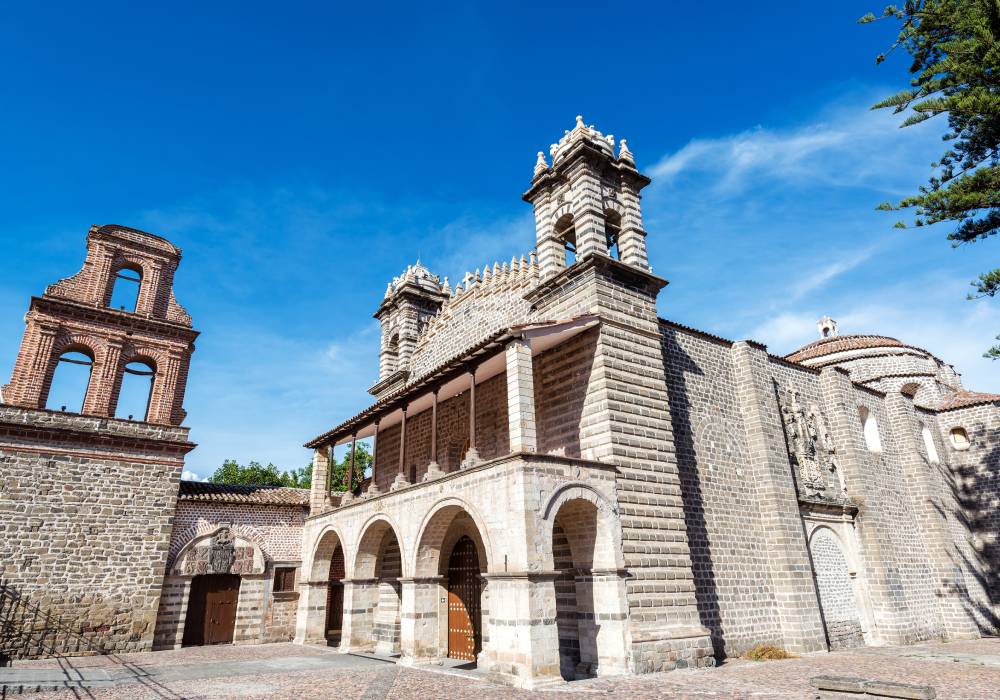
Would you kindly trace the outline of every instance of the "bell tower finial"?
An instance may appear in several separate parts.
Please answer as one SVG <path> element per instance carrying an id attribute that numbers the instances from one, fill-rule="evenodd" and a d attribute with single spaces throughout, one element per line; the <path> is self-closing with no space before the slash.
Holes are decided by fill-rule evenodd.
<path id="1" fill-rule="evenodd" d="M 817 321 L 817 328 L 822 339 L 823 338 L 830 338 L 838 336 L 838 325 L 836 321 L 829 316 L 825 315 Z"/>

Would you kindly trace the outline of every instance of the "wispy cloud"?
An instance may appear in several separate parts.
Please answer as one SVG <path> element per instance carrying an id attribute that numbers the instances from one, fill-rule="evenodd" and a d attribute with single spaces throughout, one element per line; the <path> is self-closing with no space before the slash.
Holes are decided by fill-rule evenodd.
<path id="1" fill-rule="evenodd" d="M 816 120 L 793 127 L 773 128 L 758 126 L 736 134 L 713 138 L 695 138 L 679 150 L 662 158 L 650 171 L 660 187 L 671 186 L 682 176 L 700 175 L 712 178 L 711 195 L 732 197 L 752 188 L 780 181 L 802 189 L 819 184 L 837 187 L 869 187 L 894 195 L 904 192 L 909 185 L 908 166 L 926 168 L 933 157 L 927 148 L 913 149 L 915 143 L 933 143 L 943 125 L 933 121 L 905 130 L 900 130 L 898 116 L 865 108 L 875 99 L 852 97 L 830 107 Z"/>

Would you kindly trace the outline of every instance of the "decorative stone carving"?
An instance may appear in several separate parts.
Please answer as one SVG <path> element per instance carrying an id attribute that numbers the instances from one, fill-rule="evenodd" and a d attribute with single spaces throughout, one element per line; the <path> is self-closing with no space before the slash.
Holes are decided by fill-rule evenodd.
<path id="1" fill-rule="evenodd" d="M 804 498 L 818 498 L 841 500 L 845 491 L 842 484 L 834 456 L 835 449 L 824 418 L 816 404 L 803 405 L 797 391 L 779 391 L 779 400 L 789 453 L 790 460 L 795 468 L 800 496 Z"/>
<path id="2" fill-rule="evenodd" d="M 229 528 L 224 527 L 217 531 L 212 539 L 210 547 L 209 562 L 213 573 L 230 573 L 235 559 L 235 547 L 233 534 Z"/>

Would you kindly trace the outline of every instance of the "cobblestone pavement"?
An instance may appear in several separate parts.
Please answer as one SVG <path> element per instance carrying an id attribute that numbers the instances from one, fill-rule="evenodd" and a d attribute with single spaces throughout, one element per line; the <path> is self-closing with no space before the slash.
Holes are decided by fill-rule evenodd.
<path id="1" fill-rule="evenodd" d="M 1000 697 L 1000 638 L 889 648 L 874 648 L 804 656 L 790 660 L 759 663 L 733 659 L 718 668 L 582 681 L 530 693 L 493 684 L 473 674 L 415 669 L 337 653 L 329 649 L 281 644 L 260 646 L 191 648 L 176 651 L 76 659 L 63 670 L 67 678 L 105 670 L 134 669 L 138 680 L 122 685 L 65 690 L 32 695 L 40 699 L 96 698 L 133 700 L 247 698 L 367 700 L 432 700 L 436 698 L 471 698 L 489 700 L 540 698 L 553 700 L 619 696 L 630 700 L 715 698 L 757 700 L 813 697 L 808 679 L 817 675 L 843 675 L 935 686 L 940 700 L 984 700 Z M 6 673 L 58 669 L 60 664 L 50 661 L 20 663 L 13 669 L 2 669 Z"/>

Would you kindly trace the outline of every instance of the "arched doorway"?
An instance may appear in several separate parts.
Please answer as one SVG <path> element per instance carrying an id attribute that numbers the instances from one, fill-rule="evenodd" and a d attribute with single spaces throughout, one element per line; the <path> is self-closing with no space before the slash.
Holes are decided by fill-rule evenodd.
<path id="1" fill-rule="evenodd" d="M 821 610 L 829 647 L 835 649 L 863 646 L 865 642 L 857 603 L 854 582 L 839 539 L 831 530 L 820 526 L 813 534 L 809 545 Z"/>
<path id="2" fill-rule="evenodd" d="M 346 575 L 345 570 L 345 564 L 343 548 L 338 544 L 332 555 L 329 572 L 329 579 L 326 610 L 325 636 L 329 645 L 339 645 L 342 638 L 344 603 L 344 587 L 342 582 Z"/>
<path id="3" fill-rule="evenodd" d="M 448 561 L 447 577 L 448 597 L 448 649 L 447 654 L 448 658 L 469 661 L 475 661 L 482 647 L 481 602 L 481 582 L 479 560 L 475 545 L 471 538 L 463 535 L 455 544 Z"/>
<path id="4" fill-rule="evenodd" d="M 625 634 L 627 611 L 620 541 L 615 534 L 620 532 L 615 516 L 597 494 L 582 488 L 572 488 L 552 500 L 548 513 L 555 511 L 552 520 L 552 567 L 556 574 L 553 584 L 555 601 L 560 671 L 565 681 L 623 672 L 627 669 Z"/>
<path id="5" fill-rule="evenodd" d="M 197 576 L 192 579 L 182 643 L 185 646 L 192 646 L 233 643 L 237 607 L 241 580 L 240 576 L 232 574 L 210 574 Z"/>
<path id="6" fill-rule="evenodd" d="M 373 616 L 373 636 L 376 653 L 391 655 L 399 654 L 400 648 L 400 615 L 402 563 L 399 543 L 391 528 L 386 530 L 381 540 L 376 561 L 377 601 Z"/>

